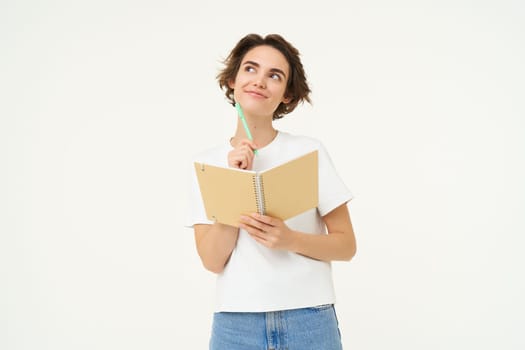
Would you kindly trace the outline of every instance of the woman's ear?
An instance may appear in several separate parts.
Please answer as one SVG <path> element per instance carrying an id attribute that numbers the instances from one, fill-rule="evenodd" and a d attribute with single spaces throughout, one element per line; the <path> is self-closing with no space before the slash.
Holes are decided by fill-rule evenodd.
<path id="1" fill-rule="evenodd" d="M 292 98 L 285 96 L 284 95 L 282 102 L 285 104 L 287 104 L 291 102 Z"/>
<path id="2" fill-rule="evenodd" d="M 235 81 L 234 79 L 230 79 L 229 81 L 228 79 L 228 86 L 230 89 L 234 89 Z"/>

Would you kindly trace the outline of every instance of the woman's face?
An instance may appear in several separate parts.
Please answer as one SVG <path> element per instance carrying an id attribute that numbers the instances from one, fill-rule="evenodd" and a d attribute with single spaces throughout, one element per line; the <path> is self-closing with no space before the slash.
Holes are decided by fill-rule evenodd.
<path id="1" fill-rule="evenodd" d="M 230 82 L 229 86 L 234 90 L 234 98 L 242 107 L 245 114 L 256 116 L 273 116 L 273 114 L 281 102 L 288 103 L 290 99 L 285 97 L 286 88 L 289 75 L 289 66 L 287 60 L 281 52 L 269 46 L 256 46 L 247 52 L 241 62 L 241 64 L 234 81 Z"/>

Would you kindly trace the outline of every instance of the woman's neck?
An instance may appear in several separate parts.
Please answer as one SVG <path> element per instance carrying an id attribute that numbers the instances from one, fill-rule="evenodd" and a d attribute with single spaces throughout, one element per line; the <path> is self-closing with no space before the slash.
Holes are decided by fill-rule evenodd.
<path id="1" fill-rule="evenodd" d="M 273 126 L 272 119 L 264 118 L 251 118 L 246 115 L 246 121 L 253 139 L 253 142 L 260 148 L 264 147 L 273 141 L 277 134 L 277 130 Z M 240 140 L 248 138 L 247 134 L 244 128 L 242 121 L 238 118 L 236 131 L 234 136 L 231 140 L 231 144 L 235 147 Z"/>

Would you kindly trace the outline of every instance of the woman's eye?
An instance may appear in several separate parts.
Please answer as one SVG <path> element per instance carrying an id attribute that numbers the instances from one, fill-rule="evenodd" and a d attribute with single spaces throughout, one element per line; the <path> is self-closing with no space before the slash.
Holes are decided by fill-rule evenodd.
<path id="1" fill-rule="evenodd" d="M 270 77 L 275 80 L 280 80 L 281 78 L 279 74 L 275 73 L 272 73 Z"/>
<path id="2" fill-rule="evenodd" d="M 254 72 L 255 70 L 255 68 L 250 66 L 246 66 L 248 67 L 245 67 L 245 71 L 248 72 Z"/>

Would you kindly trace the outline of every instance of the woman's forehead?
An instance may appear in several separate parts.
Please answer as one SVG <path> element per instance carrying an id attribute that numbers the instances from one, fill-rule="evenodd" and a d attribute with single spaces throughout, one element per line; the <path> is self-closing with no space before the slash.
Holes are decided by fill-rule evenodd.
<path id="1" fill-rule="evenodd" d="M 278 50 L 270 46 L 262 45 L 263 46 L 258 46 L 251 49 L 246 53 L 242 61 L 243 64 L 248 61 L 256 63 L 262 67 L 271 69 L 276 68 L 288 72 L 289 66 L 287 61 L 284 55 Z"/>

